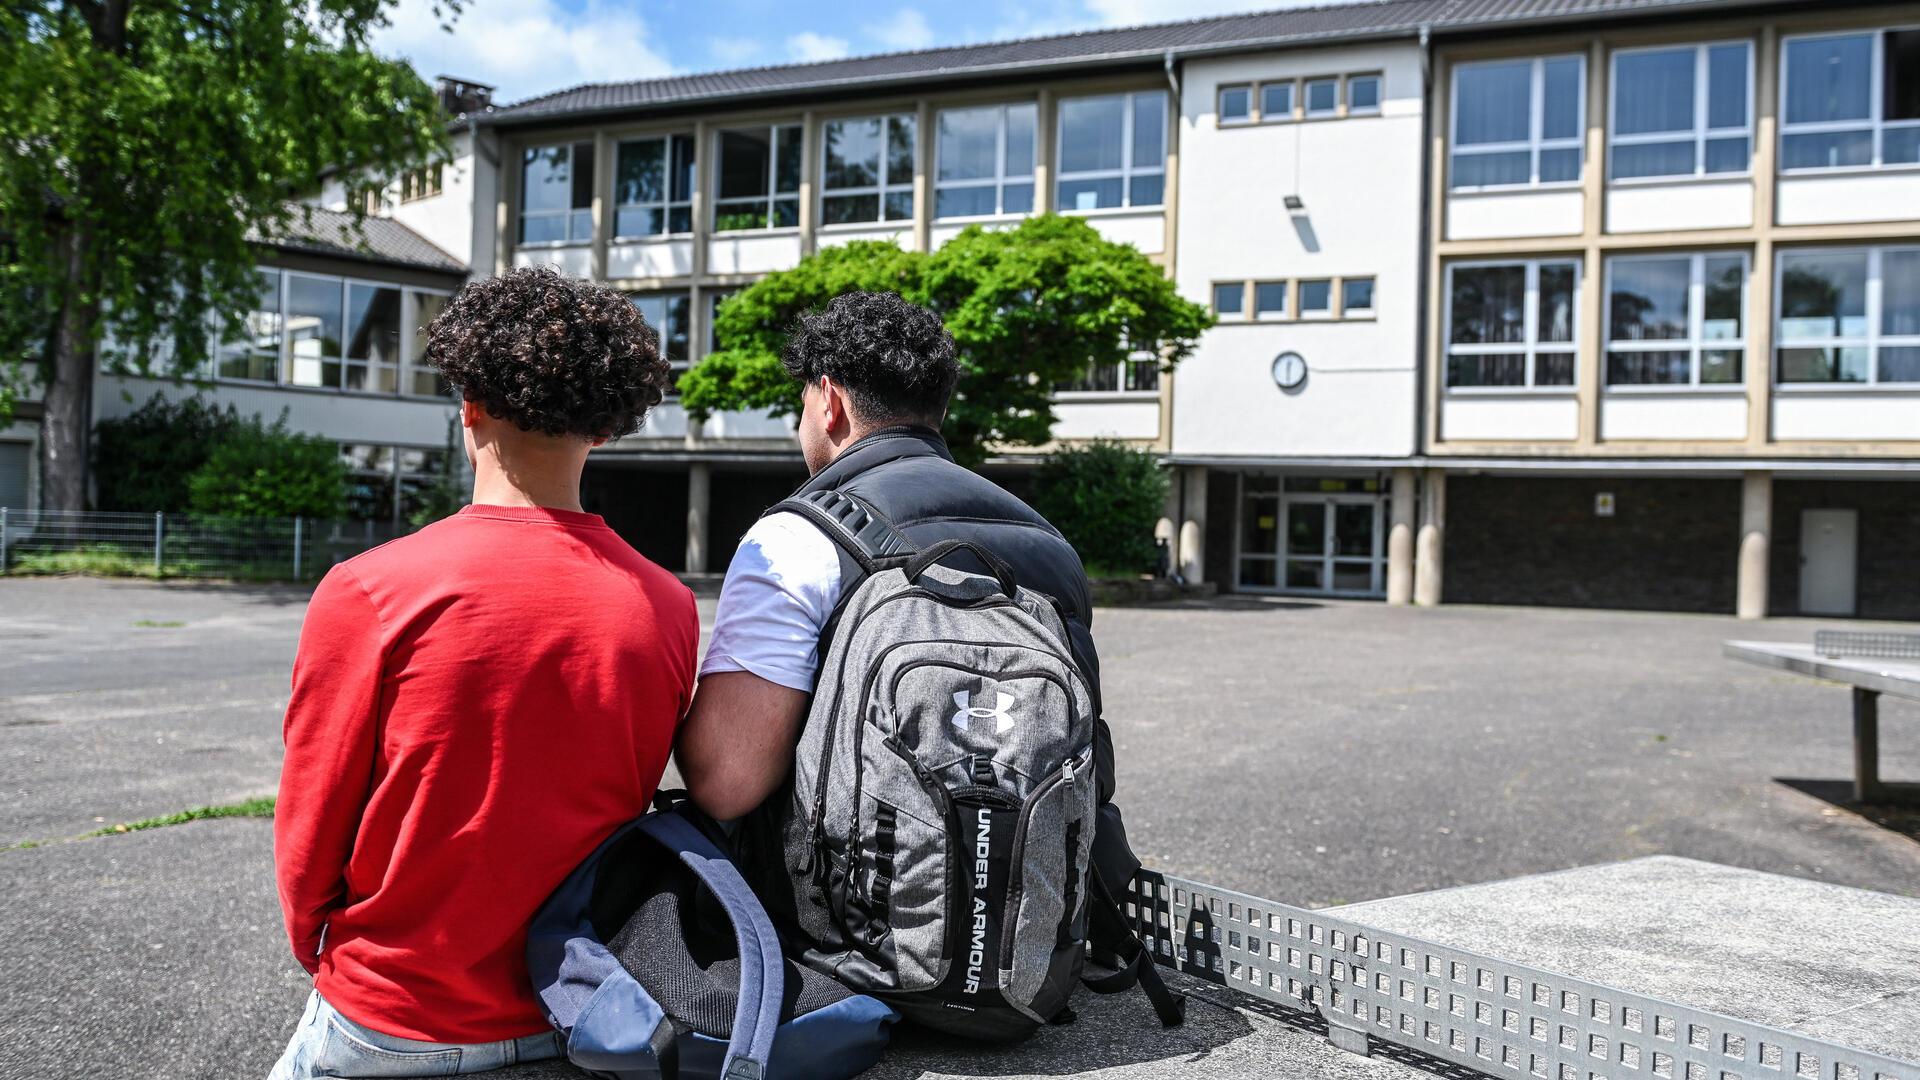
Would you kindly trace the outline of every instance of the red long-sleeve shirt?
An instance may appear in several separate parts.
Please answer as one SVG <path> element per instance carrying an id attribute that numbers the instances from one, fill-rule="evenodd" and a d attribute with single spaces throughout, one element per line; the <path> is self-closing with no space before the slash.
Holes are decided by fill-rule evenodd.
<path id="1" fill-rule="evenodd" d="M 460 514 L 337 566 L 322 581 L 310 601 L 294 666 L 274 835 L 279 892 L 293 952 L 334 1007 L 366 1027 L 400 1037 L 443 1042 L 490 1042 L 532 1034 L 547 1027 L 523 962 L 526 927 L 540 904 L 612 829 L 646 811 L 693 690 L 698 628 L 694 601 L 684 585 L 630 548 L 595 515 L 547 509 L 471 506 Z"/>

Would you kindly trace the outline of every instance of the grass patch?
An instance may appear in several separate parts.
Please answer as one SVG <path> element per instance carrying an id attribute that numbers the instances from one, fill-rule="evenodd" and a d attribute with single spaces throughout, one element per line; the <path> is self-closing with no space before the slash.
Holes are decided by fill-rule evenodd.
<path id="1" fill-rule="evenodd" d="M 57 550 L 17 550 L 4 573 L 21 576 L 80 576 L 154 579 L 192 579 L 255 582 L 295 581 L 290 562 L 281 558 L 210 559 L 167 556 L 160 571 L 156 572 L 151 551 L 103 544 Z M 303 569 L 303 579 L 311 579 L 331 564 L 317 555 Z"/>
<path id="2" fill-rule="evenodd" d="M 134 621 L 131 625 L 136 628 L 180 628 L 186 625 L 184 621 L 172 620 L 160 621 L 144 619 Z"/>
<path id="3" fill-rule="evenodd" d="M 88 837 L 114 835 L 182 824 L 198 820 L 225 818 L 269 818 L 273 816 L 276 802 L 275 797 L 259 797 L 228 805 L 192 808 L 184 811 L 106 827 L 82 835 Z"/>
<path id="4" fill-rule="evenodd" d="M 24 575 L 55 575 L 76 574 L 96 576 L 153 578 L 161 576 L 155 573 L 151 554 L 140 556 L 112 546 L 90 546 L 76 549 L 55 551 L 21 551 L 13 560 L 7 572 Z"/>

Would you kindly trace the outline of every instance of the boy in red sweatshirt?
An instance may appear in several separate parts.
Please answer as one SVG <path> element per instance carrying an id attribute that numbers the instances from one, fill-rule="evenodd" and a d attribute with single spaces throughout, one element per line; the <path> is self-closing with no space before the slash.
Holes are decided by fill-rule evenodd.
<path id="1" fill-rule="evenodd" d="M 274 840 L 280 899 L 295 958 L 315 979 L 315 991 L 271 1080 L 327 1076 L 418 1076 L 476 1072 L 561 1053 L 524 970 L 525 927 L 549 894 L 613 829 L 647 810 L 692 691 L 699 628 L 691 592 L 634 550 L 578 502 L 580 477 L 590 447 L 632 432 L 667 388 L 670 372 L 655 333 L 620 293 L 526 268 L 468 286 L 430 327 L 426 357 L 459 392 L 474 502 L 456 515 L 334 567 L 312 595 L 294 665 Z"/>

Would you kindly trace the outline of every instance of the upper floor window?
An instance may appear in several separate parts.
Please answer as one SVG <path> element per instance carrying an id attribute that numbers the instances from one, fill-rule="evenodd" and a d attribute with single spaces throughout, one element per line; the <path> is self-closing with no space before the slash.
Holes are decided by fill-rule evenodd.
<path id="1" fill-rule="evenodd" d="M 822 125 L 822 222 L 829 225 L 866 222 L 911 220 L 914 214 L 915 118 L 909 114 L 828 121 Z"/>
<path id="2" fill-rule="evenodd" d="M 519 242 L 524 243 L 586 243 L 592 238 L 592 193 L 594 166 L 594 143 L 583 142 L 525 149 L 522 156 Z"/>
<path id="3" fill-rule="evenodd" d="M 1056 382 L 1054 388 L 1056 392 L 1125 392 L 1156 391 L 1159 386 L 1160 360 L 1152 350 L 1136 349 L 1125 359 L 1117 362 L 1091 364 L 1077 377 Z"/>
<path id="4" fill-rule="evenodd" d="M 443 189 L 443 164 L 437 163 L 420 169 L 410 170 L 402 174 L 400 182 L 400 200 L 404 203 L 439 195 Z"/>
<path id="5" fill-rule="evenodd" d="M 801 168 L 802 128 L 798 125 L 776 125 L 723 131 L 718 134 L 719 164 L 714 230 L 722 231 L 793 227 L 799 224 L 799 195 Z"/>
<path id="6" fill-rule="evenodd" d="M 618 147 L 615 183 L 614 237 L 628 238 L 692 232 L 692 198 L 695 181 L 695 139 L 689 135 L 672 135 L 621 142 Z"/>
<path id="7" fill-rule="evenodd" d="M 659 348 L 676 376 L 688 368 L 691 325 L 691 305 L 689 293 L 684 292 L 630 294 L 628 299 L 657 334 Z"/>
<path id="8" fill-rule="evenodd" d="M 1030 103 L 940 110 L 937 119 L 934 218 L 944 218 L 1028 213 L 1033 209 L 1035 160 L 1037 149 L 1037 105 Z"/>
<path id="9" fill-rule="evenodd" d="M 1743 377 L 1746 256 L 1738 253 L 1614 257 L 1607 262 L 1606 382 L 1608 386 L 1651 385 L 1655 386 L 1737 384 Z"/>
<path id="10" fill-rule="evenodd" d="M 1265 122 L 1282 122 L 1294 120 L 1295 111 L 1295 82 L 1287 81 L 1263 83 L 1260 87 L 1260 121 Z"/>
<path id="11" fill-rule="evenodd" d="M 1157 90 L 1061 100 L 1058 112 L 1059 142 L 1059 171 L 1056 206 L 1065 211 L 1161 205 L 1163 199 L 1167 126 L 1167 92 Z"/>
<path id="12" fill-rule="evenodd" d="M 1779 257 L 1778 380 L 1782 383 L 1920 383 L 1920 247 L 1860 247 L 1835 249 L 1783 251 Z"/>
<path id="13" fill-rule="evenodd" d="M 1221 87 L 1218 92 L 1217 118 L 1219 123 L 1224 124 L 1247 123 L 1253 120 L 1253 92 L 1251 86 L 1244 84 Z"/>
<path id="14" fill-rule="evenodd" d="M 1304 86 L 1305 112 L 1309 118 L 1328 117 L 1337 115 L 1339 111 L 1339 79 L 1335 77 L 1306 79 Z"/>
<path id="15" fill-rule="evenodd" d="M 1580 177 L 1585 88 L 1584 56 L 1568 56 L 1466 63 L 1455 68 L 1451 129 L 1450 188 L 1463 189 L 1575 182 Z"/>
<path id="16" fill-rule="evenodd" d="M 1784 45 L 1780 168 L 1788 170 L 1920 163 L 1920 28 L 1787 38 Z"/>
<path id="17" fill-rule="evenodd" d="M 1610 177 L 1619 179 L 1745 172 L 1750 161 L 1750 44 L 1742 42 L 1620 51 L 1613 55 Z"/>
<path id="18" fill-rule="evenodd" d="M 1382 76 L 1378 74 L 1348 75 L 1346 82 L 1348 116 L 1376 114 L 1381 110 L 1383 82 Z"/>
<path id="19" fill-rule="evenodd" d="M 1575 335 L 1579 266 L 1574 260 L 1530 260 L 1524 262 L 1452 265 L 1448 269 L 1446 384 L 1449 388 L 1573 387 L 1575 380 Z"/>
<path id="20" fill-rule="evenodd" d="M 220 341 L 213 351 L 212 372 L 216 378 L 381 394 L 405 392 L 423 395 L 445 393 L 437 374 L 417 361 L 424 355 L 425 329 L 447 304 L 447 295 L 384 283 L 259 267 L 257 298 L 242 316 L 239 337 Z"/>
<path id="21" fill-rule="evenodd" d="M 409 355 L 413 362 L 407 367 L 408 375 L 407 392 L 417 396 L 447 396 L 450 391 L 447 381 L 438 371 L 422 362 L 425 355 L 428 328 L 450 303 L 451 297 L 446 294 L 425 292 L 409 289 L 406 293 L 406 301 L 410 308 L 410 324 L 413 329 Z"/>

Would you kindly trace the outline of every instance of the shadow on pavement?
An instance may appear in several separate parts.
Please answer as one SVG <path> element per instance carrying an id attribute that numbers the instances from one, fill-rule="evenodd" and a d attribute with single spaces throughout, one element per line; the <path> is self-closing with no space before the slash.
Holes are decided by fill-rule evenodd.
<path id="1" fill-rule="evenodd" d="M 1233 612 L 1288 612 L 1313 610 L 1324 608 L 1325 604 L 1318 602 L 1243 594 L 1231 594 L 1198 599 L 1183 599 L 1133 605 L 1137 607 L 1164 610 L 1187 610 Z"/>
<path id="2" fill-rule="evenodd" d="M 1852 781 L 1776 777 L 1775 782 L 1827 803 L 1838 810 L 1859 817 L 1884 829 L 1920 842 L 1920 805 L 1864 804 L 1854 801 Z"/>

